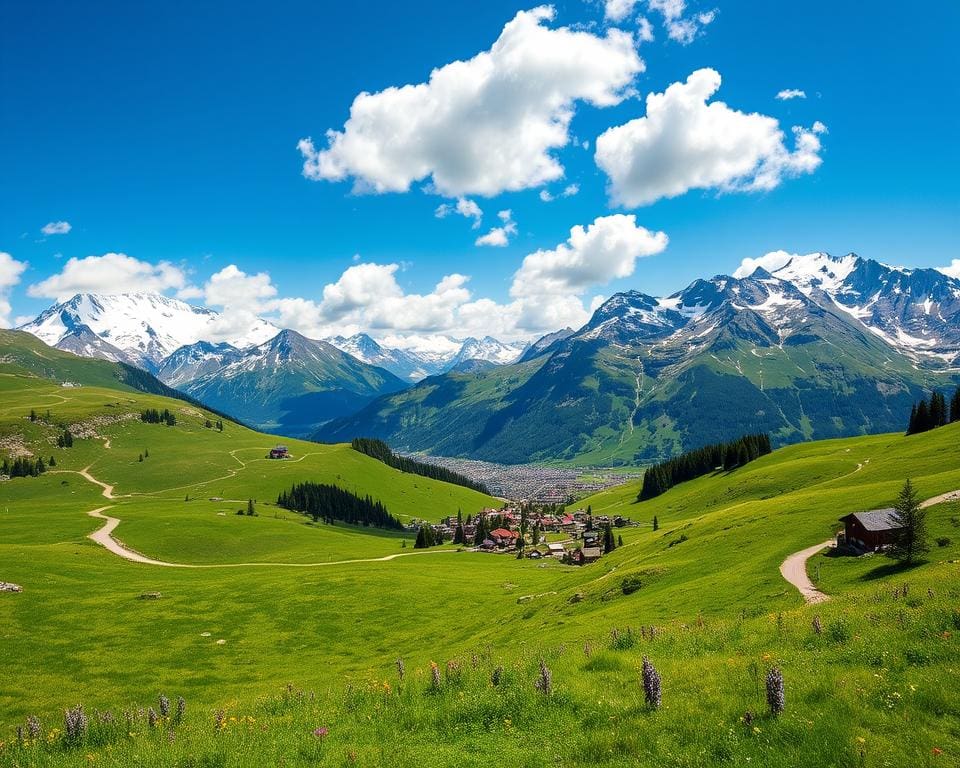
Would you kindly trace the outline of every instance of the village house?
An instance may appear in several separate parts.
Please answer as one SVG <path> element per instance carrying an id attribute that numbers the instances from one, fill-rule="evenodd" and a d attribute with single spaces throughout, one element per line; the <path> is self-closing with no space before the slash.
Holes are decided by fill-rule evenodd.
<path id="1" fill-rule="evenodd" d="M 489 539 L 493 541 L 498 547 L 506 547 L 513 546 L 515 542 L 519 537 L 518 533 L 503 528 L 499 528 L 489 532 Z"/>
<path id="2" fill-rule="evenodd" d="M 838 534 L 838 547 L 845 547 L 864 552 L 874 552 L 884 549 L 892 543 L 898 531 L 902 529 L 894 509 L 888 508 L 848 514 L 840 519 L 844 524 L 844 531 Z"/>
<path id="3" fill-rule="evenodd" d="M 600 548 L 595 546 L 585 547 L 581 550 L 582 556 L 582 564 L 589 564 L 598 561 L 601 557 L 602 553 Z"/>
<path id="4" fill-rule="evenodd" d="M 284 459 L 289 458 L 289 453 L 287 447 L 283 445 L 278 445 L 269 451 L 269 459 Z"/>
<path id="5" fill-rule="evenodd" d="M 562 558 L 565 553 L 565 548 L 563 544 L 559 542 L 551 542 L 547 544 L 548 553 L 552 556 L 558 558 Z"/>

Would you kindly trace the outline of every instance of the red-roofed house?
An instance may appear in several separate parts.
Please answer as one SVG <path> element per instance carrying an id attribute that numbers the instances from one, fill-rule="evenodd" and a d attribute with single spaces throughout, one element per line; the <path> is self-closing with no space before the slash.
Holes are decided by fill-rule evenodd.
<path id="1" fill-rule="evenodd" d="M 503 528 L 499 528 L 489 532 L 489 538 L 495 542 L 499 546 L 503 547 L 512 545 L 518 537 L 517 533 Z"/>

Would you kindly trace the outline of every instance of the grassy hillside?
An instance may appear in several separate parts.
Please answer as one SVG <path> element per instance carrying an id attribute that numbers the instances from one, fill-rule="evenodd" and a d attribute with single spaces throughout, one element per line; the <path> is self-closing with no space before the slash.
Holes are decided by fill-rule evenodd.
<path id="1" fill-rule="evenodd" d="M 272 463 L 261 458 L 275 440 L 230 424 L 222 434 L 203 427 L 203 413 L 153 396 L 87 387 L 69 392 L 37 380 L 0 376 L 0 422 L 5 442 L 56 455 L 58 471 L 86 467 L 99 481 L 115 485 L 115 501 L 77 474 L 49 474 L 0 484 L 0 579 L 24 586 L 21 594 L 0 594 L 0 765 L 291 766 L 317 765 L 479 766 L 499 762 L 527 765 L 945 765 L 959 756 L 960 510 L 954 502 L 930 509 L 931 538 L 948 538 L 920 567 L 900 572 L 882 558 L 820 558 L 819 583 L 834 599 L 820 606 L 807 607 L 776 570 L 786 555 L 829 537 L 843 513 L 890 503 L 907 474 L 925 497 L 960 488 L 960 424 L 915 436 L 885 435 L 798 445 L 775 452 L 739 470 L 695 480 L 638 505 L 636 483 L 587 499 L 595 511 L 622 513 L 646 524 L 622 530 L 624 546 L 588 568 L 447 550 L 375 562 L 340 562 L 409 552 L 391 535 L 312 525 L 266 505 L 292 479 L 332 479 L 380 497 L 398 514 L 438 517 L 461 505 L 466 512 L 490 500 L 465 489 L 402 475 L 345 447 L 286 441 L 296 459 Z M 104 506 L 120 523 L 115 536 L 147 556 L 209 568 L 165 568 L 126 562 L 84 537 L 103 523 L 84 513 Z M 24 418 L 50 406 L 52 420 L 96 424 L 95 436 L 78 439 L 73 449 L 57 449 L 48 442 L 56 429 Z M 62 709 L 82 701 L 91 720 L 89 739 L 70 747 L 48 732 L 62 726 Z M 763 674 L 776 663 L 786 679 L 787 710 L 781 718 L 763 717 Z M 644 705 L 637 671 L 643 654 L 650 657 L 663 677 L 663 708 L 653 712 Z M 155 706 L 158 694 L 186 697 L 187 715 L 152 728 L 136 707 Z M 172 428 L 114 417 L 146 407 L 177 407 L 178 425 Z M 15 725 L 31 713 L 41 718 L 44 736 L 35 744 L 16 745 Z M 541 657 L 552 672 L 552 696 L 541 695 L 533 686 Z M 258 518 L 233 514 L 250 496 L 258 499 Z M 627 596 L 621 586 L 626 577 L 640 578 L 641 588 Z M 111 709 L 119 725 L 100 722 L 93 709 Z M 432 689 L 430 661 L 440 664 L 440 689 Z M 403 657 L 407 676 L 400 685 L 394 662 Z M 658 628 L 653 639 L 638 636 L 641 626 Z M 489 676 L 503 665 L 501 685 L 492 686 Z M 813 616 L 820 616 L 823 634 L 812 631 Z"/>

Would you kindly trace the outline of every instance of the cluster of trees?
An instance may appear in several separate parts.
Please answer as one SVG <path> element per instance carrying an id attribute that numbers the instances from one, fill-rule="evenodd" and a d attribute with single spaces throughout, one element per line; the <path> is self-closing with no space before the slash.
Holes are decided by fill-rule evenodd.
<path id="1" fill-rule="evenodd" d="M 481 483 L 472 480 L 464 475 L 446 468 L 422 462 L 406 457 L 396 455 L 384 441 L 372 438 L 354 438 L 351 444 L 353 449 L 378 460 L 400 471 L 462 486 L 484 493 L 488 493 L 487 488 Z"/>
<path id="2" fill-rule="evenodd" d="M 952 395 L 949 406 L 944 395 L 937 391 L 933 391 L 929 399 L 922 399 L 912 407 L 907 431 L 908 435 L 927 431 L 951 423 L 960 421 L 960 386 Z"/>
<path id="3" fill-rule="evenodd" d="M 380 528 L 402 530 L 403 526 L 398 519 L 391 515 L 381 502 L 373 500 L 370 496 L 360 497 L 348 491 L 333 485 L 310 482 L 296 484 L 288 491 L 281 492 L 276 503 L 283 508 L 308 514 L 315 521 L 322 520 L 330 525 L 338 520 L 349 524 L 369 526 Z"/>
<path id="4" fill-rule="evenodd" d="M 57 446 L 61 448 L 73 448 L 73 437 L 69 429 L 65 429 L 62 434 L 57 437 Z"/>
<path id="5" fill-rule="evenodd" d="M 204 427 L 208 429 L 214 428 L 221 433 L 223 430 L 223 425 L 222 421 L 218 419 L 214 424 L 209 418 L 205 420 Z"/>
<path id="6" fill-rule="evenodd" d="M 601 541 L 602 548 L 605 555 L 614 551 L 618 545 L 617 539 L 614 535 L 612 526 L 608 524 L 603 527 L 603 533 Z"/>
<path id="7" fill-rule="evenodd" d="M 161 411 L 154 409 L 147 409 L 141 412 L 140 417 L 142 422 L 158 424 L 164 423 L 168 426 L 175 426 L 176 422 L 176 416 L 166 408 Z"/>
<path id="8" fill-rule="evenodd" d="M 426 524 L 420 526 L 414 545 L 414 549 L 421 549 L 428 548 L 442 544 L 442 538 L 438 536 L 430 525 Z"/>
<path id="9" fill-rule="evenodd" d="M 38 476 L 46 471 L 47 466 L 42 457 L 38 457 L 35 461 L 25 457 L 17 457 L 11 461 L 5 458 L 0 468 L 0 474 L 13 478 L 22 477 L 34 477 Z M 55 464 L 55 460 L 51 457 L 51 465 Z"/>
<path id="10" fill-rule="evenodd" d="M 771 452 L 771 442 L 768 434 L 758 433 L 743 436 L 733 441 L 711 445 L 690 451 L 650 467 L 645 473 L 642 488 L 637 498 L 641 501 L 653 498 L 665 492 L 677 484 L 710 473 L 721 467 L 726 471 L 741 466 Z"/>

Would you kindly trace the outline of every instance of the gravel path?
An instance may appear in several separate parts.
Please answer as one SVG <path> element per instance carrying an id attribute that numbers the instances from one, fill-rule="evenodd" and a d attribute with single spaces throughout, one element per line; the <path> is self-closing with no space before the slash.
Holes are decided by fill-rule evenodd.
<path id="1" fill-rule="evenodd" d="M 820 544 L 815 545 L 793 554 L 786 558 L 779 568 L 784 579 L 796 587 L 809 605 L 829 600 L 829 596 L 817 589 L 809 578 L 806 568 L 807 560 L 824 549 L 835 545 L 835 541 L 831 539 Z M 925 508 L 946 502 L 960 500 L 960 490 L 954 490 L 931 498 L 924 501 L 920 504 L 921 508 Z"/>

